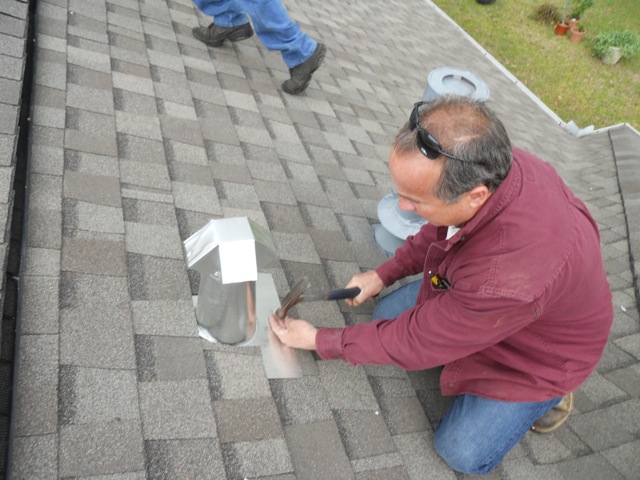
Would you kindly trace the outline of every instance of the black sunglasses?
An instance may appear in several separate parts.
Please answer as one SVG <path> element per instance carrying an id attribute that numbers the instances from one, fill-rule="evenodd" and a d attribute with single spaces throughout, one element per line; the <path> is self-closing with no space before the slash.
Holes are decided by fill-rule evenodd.
<path id="1" fill-rule="evenodd" d="M 419 107 L 426 103 L 425 101 L 414 103 L 414 107 L 410 116 L 409 123 L 409 129 L 412 131 L 417 129 L 416 142 L 419 149 L 423 155 L 430 159 L 435 159 L 440 155 L 459 161 L 467 161 L 467 160 L 454 156 L 444 151 L 441 144 L 425 129 L 420 124 Z"/>

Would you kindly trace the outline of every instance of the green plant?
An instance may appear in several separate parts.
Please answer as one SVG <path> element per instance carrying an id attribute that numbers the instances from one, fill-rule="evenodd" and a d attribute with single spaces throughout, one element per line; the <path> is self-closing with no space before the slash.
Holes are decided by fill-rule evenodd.
<path id="1" fill-rule="evenodd" d="M 568 10 L 572 0 L 565 0 L 561 22 L 563 24 L 567 24 L 567 16 Z"/>
<path id="2" fill-rule="evenodd" d="M 538 22 L 543 23 L 555 23 L 560 20 L 559 14 L 558 7 L 550 3 L 545 3 L 538 7 L 535 14 L 535 18 Z"/>
<path id="3" fill-rule="evenodd" d="M 587 36 L 579 46 L 571 42 L 558 41 L 546 24 L 538 24 L 532 17 L 540 4 L 548 1 L 557 4 L 561 15 L 564 0 L 521 0 L 509 3 L 497 1 L 492 9 L 479 13 L 475 3 L 457 0 L 432 0 L 499 61 L 547 106 L 565 121 L 574 120 L 577 125 L 584 126 L 594 124 L 597 129 L 626 122 L 640 131 L 640 102 L 619 100 L 638 98 L 638 73 L 640 69 L 640 54 L 620 62 L 613 68 L 600 62 L 593 54 L 593 39 L 597 33 L 609 30 L 630 30 L 640 33 L 640 17 L 638 13 L 638 0 L 615 0 L 615 8 L 611 7 L 612 2 L 597 1 L 592 9 L 588 11 Z M 571 68 L 561 68 L 549 58 L 562 58 Z M 522 36 L 522 25 L 528 19 L 530 28 L 526 36 Z M 510 8 L 517 3 L 519 8 Z"/>
<path id="4" fill-rule="evenodd" d="M 586 30 L 586 28 L 583 22 L 578 22 L 576 25 L 576 30 L 579 32 L 585 32 Z"/>
<path id="5" fill-rule="evenodd" d="M 595 37 L 593 43 L 594 54 L 601 59 L 611 47 L 616 47 L 620 48 L 623 57 L 628 58 L 632 57 L 640 51 L 640 35 L 628 30 L 622 31 L 610 31 L 598 33 Z"/>
<path id="6" fill-rule="evenodd" d="M 591 8 L 594 4 L 594 0 L 574 0 L 575 4 L 571 12 L 570 18 L 580 19 L 587 9 Z"/>

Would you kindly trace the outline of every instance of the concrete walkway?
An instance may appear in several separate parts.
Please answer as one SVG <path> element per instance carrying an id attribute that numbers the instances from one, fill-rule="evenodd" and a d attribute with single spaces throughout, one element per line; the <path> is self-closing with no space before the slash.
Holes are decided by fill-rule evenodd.
<path id="1" fill-rule="evenodd" d="M 640 479 L 640 324 L 634 287 L 640 254 L 640 162 L 637 132 L 625 125 L 579 139 L 568 134 L 556 119 L 428 1 L 284 0 L 288 10 L 305 31 L 328 46 L 327 58 L 303 96 L 287 96 L 279 87 L 289 74 L 278 53 L 267 51 L 256 38 L 212 49 L 193 39 L 190 28 L 211 22 L 198 14 L 190 0 L 38 0 L 36 13 L 36 55 L 31 120 L 26 241 L 20 278 L 19 343 L 10 463 L 11 479 L 95 478 L 112 479 L 459 479 L 438 457 L 432 447 L 433 427 L 449 402 L 438 394 L 438 371 L 406 372 L 390 367 L 355 367 L 299 352 L 304 377 L 292 380 L 267 380 L 258 349 L 215 345 L 198 337 L 191 295 L 197 293 L 198 278 L 187 270 L 182 242 L 213 218 L 246 216 L 270 231 L 281 259 L 269 270 L 282 297 L 302 275 L 311 278 L 318 291 L 343 286 L 354 273 L 376 267 L 385 257 L 372 238 L 377 203 L 391 188 L 386 160 L 393 137 L 423 93 L 429 72 L 444 65 L 472 71 L 486 82 L 492 94 L 488 103 L 502 118 L 514 143 L 551 162 L 589 207 L 599 224 L 616 313 L 611 339 L 597 370 L 576 394 L 576 409 L 565 426 L 550 436 L 527 435 L 488 479 Z M 301 305 L 297 313 L 323 327 L 368 321 L 371 306 L 351 310 L 343 302 Z"/>

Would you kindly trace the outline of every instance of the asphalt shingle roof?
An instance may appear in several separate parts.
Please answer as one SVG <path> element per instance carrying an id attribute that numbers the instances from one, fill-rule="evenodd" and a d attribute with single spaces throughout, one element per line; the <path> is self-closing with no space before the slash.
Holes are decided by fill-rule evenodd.
<path id="1" fill-rule="evenodd" d="M 289 72 L 277 53 L 267 51 L 257 38 L 209 49 L 191 36 L 191 27 L 210 23 L 188 0 L 38 0 L 35 12 L 35 58 L 30 122 L 28 198 L 22 268 L 10 465 L 11 478 L 208 479 L 459 479 L 437 456 L 432 445 L 433 427 L 451 400 L 440 397 L 437 371 L 406 372 L 393 367 L 354 367 L 299 351 L 302 379 L 266 379 L 259 349 L 211 344 L 198 336 L 192 300 L 199 280 L 186 266 L 182 242 L 213 218 L 246 216 L 270 232 L 281 258 L 269 271 L 281 296 L 304 274 L 321 290 L 342 286 L 354 273 L 375 267 L 386 258 L 372 236 L 378 202 L 392 187 L 386 163 L 392 139 L 423 92 L 429 72 L 444 65 L 470 71 L 485 81 L 491 92 L 488 103 L 504 121 L 513 143 L 551 162 L 591 211 L 601 228 L 603 253 L 616 307 L 614 326 L 602 362 L 576 394 L 576 409 L 563 428 L 547 436 L 528 435 L 487 478 L 635 479 L 640 477 L 640 324 L 636 291 L 640 252 L 640 135 L 628 125 L 619 125 L 579 139 L 567 133 L 562 122 L 429 1 L 284 1 L 289 12 L 308 34 L 328 45 L 328 56 L 304 94 L 290 97 L 280 89 Z M 0 7 L 0 219 L 5 225 L 2 255 L 8 265 L 9 229 L 29 14 L 27 1 L 5 0 Z M 372 307 L 350 308 L 341 303 L 299 305 L 300 314 L 324 327 L 366 322 Z"/>

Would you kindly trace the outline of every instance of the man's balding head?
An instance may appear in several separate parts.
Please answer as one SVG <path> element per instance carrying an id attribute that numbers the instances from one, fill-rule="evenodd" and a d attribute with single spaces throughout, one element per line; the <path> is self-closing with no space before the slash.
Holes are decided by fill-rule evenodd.
<path id="1" fill-rule="evenodd" d="M 419 108 L 418 115 L 420 126 L 431 134 L 441 145 L 446 155 L 440 155 L 435 161 L 425 157 L 425 161 L 443 162 L 443 170 L 434 194 L 447 203 L 453 203 L 464 193 L 479 185 L 486 185 L 489 191 L 494 191 L 504 179 L 510 170 L 512 154 L 511 145 L 504 126 L 494 113 L 482 103 L 462 96 L 445 96 L 426 103 Z M 392 147 L 397 154 L 401 155 L 419 151 L 417 143 L 417 129 L 410 130 L 410 121 L 401 128 Z"/>

